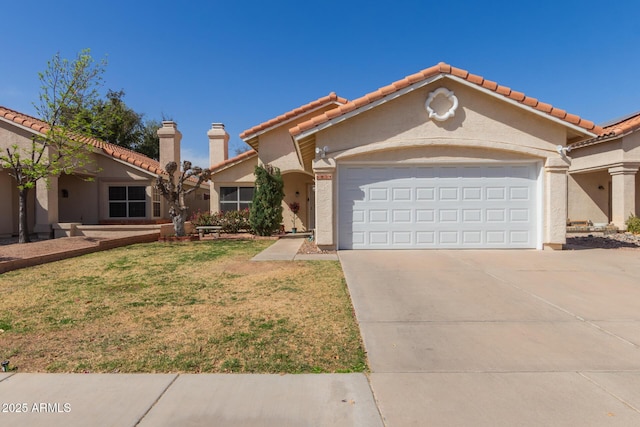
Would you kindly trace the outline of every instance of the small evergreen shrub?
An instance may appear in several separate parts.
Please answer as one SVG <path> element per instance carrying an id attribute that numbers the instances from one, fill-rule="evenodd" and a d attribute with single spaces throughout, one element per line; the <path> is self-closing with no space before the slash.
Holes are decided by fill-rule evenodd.
<path id="1" fill-rule="evenodd" d="M 254 194 L 250 211 L 250 224 L 255 234 L 262 236 L 267 236 L 271 235 L 278 230 L 283 220 L 282 210 L 282 201 L 284 197 L 284 183 L 279 169 L 268 165 L 265 167 L 258 165 L 255 169 L 254 173 L 256 177 Z"/>
<path id="2" fill-rule="evenodd" d="M 627 227 L 627 231 L 636 234 L 640 234 L 640 217 L 638 217 L 634 215 L 630 215 L 630 216 L 626 222 Z"/>

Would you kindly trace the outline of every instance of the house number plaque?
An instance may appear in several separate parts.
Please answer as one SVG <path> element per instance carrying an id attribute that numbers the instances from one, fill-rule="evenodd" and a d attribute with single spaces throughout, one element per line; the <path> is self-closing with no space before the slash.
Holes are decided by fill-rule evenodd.
<path id="1" fill-rule="evenodd" d="M 316 178 L 318 180 L 332 180 L 332 175 L 330 174 L 323 174 L 321 175 L 317 175 Z"/>

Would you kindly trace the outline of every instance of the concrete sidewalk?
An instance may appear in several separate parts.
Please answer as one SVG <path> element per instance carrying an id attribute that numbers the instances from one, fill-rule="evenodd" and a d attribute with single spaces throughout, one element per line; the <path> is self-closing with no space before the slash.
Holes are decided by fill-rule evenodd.
<path id="1" fill-rule="evenodd" d="M 251 261 L 286 261 L 313 260 L 317 261 L 324 260 L 338 261 L 338 257 L 337 254 L 299 254 L 298 252 L 304 242 L 304 238 L 289 238 L 282 238 L 278 240 L 272 245 L 251 259 Z"/>
<path id="2" fill-rule="evenodd" d="M 362 426 L 383 426 L 365 374 L 254 375 L 212 374 L 26 374 L 0 374 L 0 425 L 16 427 L 133 426 Z"/>

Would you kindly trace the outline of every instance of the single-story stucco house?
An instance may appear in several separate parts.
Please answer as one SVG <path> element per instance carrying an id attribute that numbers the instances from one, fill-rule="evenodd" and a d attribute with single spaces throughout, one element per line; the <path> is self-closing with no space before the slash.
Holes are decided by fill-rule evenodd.
<path id="1" fill-rule="evenodd" d="M 211 211 L 248 207 L 253 190 L 253 169 L 258 163 L 280 167 L 285 183 L 285 228 L 292 229 L 292 214 L 286 207 L 291 201 L 299 201 L 298 229 L 315 230 L 317 246 L 327 249 L 494 248 L 561 248 L 565 242 L 567 218 L 614 224 L 622 229 L 640 200 L 636 191 L 640 161 L 640 114 L 603 127 L 504 86 L 442 62 L 349 102 L 333 93 L 246 130 L 240 136 L 253 149 L 230 160 L 226 154 L 228 137 L 220 137 L 221 125 L 215 125 L 210 132 L 211 161 L 214 172 L 211 184 Z"/>
<path id="2" fill-rule="evenodd" d="M 320 249 L 506 248 L 561 249 L 566 241 L 567 219 L 614 225 L 621 230 L 640 202 L 638 169 L 640 164 L 640 112 L 601 126 L 514 90 L 443 62 L 351 101 L 332 93 L 251 128 L 239 135 L 252 149 L 235 157 L 228 158 L 229 135 L 222 124 L 214 123 L 208 133 L 212 181 L 187 202 L 192 210 L 234 211 L 250 207 L 254 188 L 254 168 L 259 164 L 269 164 L 280 169 L 285 183 L 284 229 L 313 230 Z M 167 221 L 167 208 L 152 185 L 157 174 L 164 174 L 161 165 L 180 158 L 180 134 L 174 122 L 164 122 L 160 131 L 160 162 L 104 142 L 87 138 L 96 168 L 89 183 L 78 174 L 53 177 L 49 189 L 41 182 L 33 193 L 30 208 L 33 230 L 46 234 L 59 223 L 103 224 Z M 12 144 L 29 144 L 32 136 L 44 131 L 42 121 L 0 106 L 0 149 Z M 7 172 L 0 169 L 0 193 L 12 202 L 0 206 L 0 235 L 17 234 L 17 190 Z M 301 208 L 295 217 L 287 206 L 296 201 Z"/>
<path id="3" fill-rule="evenodd" d="M 82 138 L 91 152 L 89 170 L 71 174 L 51 177 L 48 186 L 44 180 L 38 181 L 35 189 L 29 192 L 28 208 L 27 213 L 29 232 L 36 233 L 42 238 L 49 238 L 56 230 L 68 234 L 68 224 L 155 224 L 169 221 L 168 206 L 154 186 L 157 175 L 167 175 L 163 168 L 171 160 L 180 162 L 180 134 L 175 123 L 166 121 L 158 132 L 160 139 L 160 162 L 139 153 L 92 138 Z M 41 136 L 49 130 L 47 124 L 33 117 L 0 106 L 0 150 L 4 151 L 9 147 L 16 145 L 28 148 L 34 136 Z M 18 191 L 14 180 L 7 170 L 0 169 L 0 195 L 5 202 L 0 205 L 0 236 L 18 235 Z M 187 196 L 187 202 L 192 210 L 209 210 L 209 189 L 206 185 Z"/>

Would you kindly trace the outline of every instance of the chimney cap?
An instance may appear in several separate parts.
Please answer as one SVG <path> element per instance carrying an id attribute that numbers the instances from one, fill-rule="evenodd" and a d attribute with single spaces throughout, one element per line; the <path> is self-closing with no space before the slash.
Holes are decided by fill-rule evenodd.
<path id="1" fill-rule="evenodd" d="M 225 129 L 225 125 L 222 123 L 214 123 L 216 122 L 212 123 L 212 129 Z"/>
<path id="2" fill-rule="evenodd" d="M 177 126 L 176 122 L 172 121 L 162 121 L 163 128 L 164 127 L 168 127 L 177 128 Z"/>

